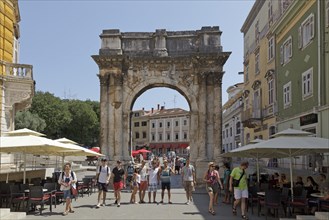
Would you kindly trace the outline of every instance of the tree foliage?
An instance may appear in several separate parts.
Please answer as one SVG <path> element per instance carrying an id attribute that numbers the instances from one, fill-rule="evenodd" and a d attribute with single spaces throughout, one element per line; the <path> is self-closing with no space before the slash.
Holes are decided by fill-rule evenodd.
<path id="1" fill-rule="evenodd" d="M 77 100 L 62 100 L 59 98 L 48 92 L 44 92 L 38 91 L 33 98 L 31 108 L 25 112 L 19 112 L 16 114 L 15 125 L 16 129 L 23 128 L 28 128 L 46 134 L 47 138 L 55 139 L 65 137 L 70 139 L 80 144 L 83 144 L 89 146 L 98 146 L 99 140 L 100 122 L 100 113 L 99 102 L 89 100 L 85 101 Z"/>
<path id="2" fill-rule="evenodd" d="M 17 129 L 28 128 L 35 131 L 42 132 L 43 132 L 46 126 L 46 124 L 45 120 L 41 118 L 36 114 L 34 114 L 29 111 L 20 111 L 19 113 L 18 111 L 15 117 L 15 128 Z"/>

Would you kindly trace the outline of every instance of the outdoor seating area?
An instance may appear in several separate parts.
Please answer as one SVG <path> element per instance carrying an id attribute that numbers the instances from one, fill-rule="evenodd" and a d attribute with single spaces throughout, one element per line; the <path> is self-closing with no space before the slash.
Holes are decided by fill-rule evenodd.
<path id="1" fill-rule="evenodd" d="M 52 213 L 52 208 L 65 203 L 65 200 L 63 200 L 63 192 L 59 190 L 58 178 L 55 177 L 59 175 L 53 175 L 54 178 L 45 178 L 47 179 L 35 178 L 30 180 L 32 181 L 27 180 L 25 184 L 21 181 L 13 181 L 9 183 L 4 182 L 0 182 L 0 208 L 10 208 L 11 212 L 25 212 L 28 214 L 32 212 L 38 211 L 42 216 L 42 211 L 47 208 Z M 90 196 L 91 194 L 96 192 L 95 175 L 88 175 L 90 176 L 85 176 L 77 182 L 78 193 L 78 197 L 82 197 L 86 195 Z"/>

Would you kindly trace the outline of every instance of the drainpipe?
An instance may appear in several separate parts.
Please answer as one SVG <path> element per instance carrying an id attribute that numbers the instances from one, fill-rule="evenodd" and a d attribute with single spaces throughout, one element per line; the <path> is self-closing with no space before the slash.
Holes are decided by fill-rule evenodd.
<path id="1" fill-rule="evenodd" d="M 321 30 L 321 24 L 320 26 L 321 19 L 321 15 L 320 17 L 321 12 L 320 3 L 321 5 L 320 0 L 317 0 L 317 21 L 318 39 L 318 108 L 322 107 L 321 106 Z M 322 137 L 321 118 L 321 112 L 318 111 L 318 127 L 319 133 L 317 132 L 319 137 Z"/>

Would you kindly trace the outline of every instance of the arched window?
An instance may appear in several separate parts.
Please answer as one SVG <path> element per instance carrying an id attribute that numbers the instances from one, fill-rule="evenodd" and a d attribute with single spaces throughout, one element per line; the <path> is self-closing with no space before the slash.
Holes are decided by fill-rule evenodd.
<path id="1" fill-rule="evenodd" d="M 276 132 L 276 130 L 275 126 L 270 126 L 269 131 L 269 137 L 272 138 L 274 137 L 272 137 Z"/>
<path id="2" fill-rule="evenodd" d="M 246 144 L 249 144 L 250 142 L 250 133 L 247 133 L 246 136 Z"/>

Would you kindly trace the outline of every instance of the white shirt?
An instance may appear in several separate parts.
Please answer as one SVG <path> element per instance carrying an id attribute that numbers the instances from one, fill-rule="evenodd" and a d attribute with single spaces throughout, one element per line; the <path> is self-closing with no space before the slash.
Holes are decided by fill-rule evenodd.
<path id="1" fill-rule="evenodd" d="M 154 168 L 156 169 L 151 168 L 153 169 L 150 169 L 148 175 L 149 173 L 149 184 L 156 184 L 158 183 L 157 176 L 157 175 L 159 168 Z"/>
<path id="2" fill-rule="evenodd" d="M 109 177 L 111 174 L 110 166 L 109 168 L 106 164 L 105 166 L 101 166 L 101 170 L 101 172 L 99 172 L 100 170 L 99 170 L 100 168 L 98 167 L 96 172 L 99 173 L 98 181 L 98 182 L 102 183 L 106 183 L 109 178 Z"/>
<path id="3" fill-rule="evenodd" d="M 145 165 L 144 166 L 140 171 L 140 181 L 147 181 L 147 169 Z"/>

